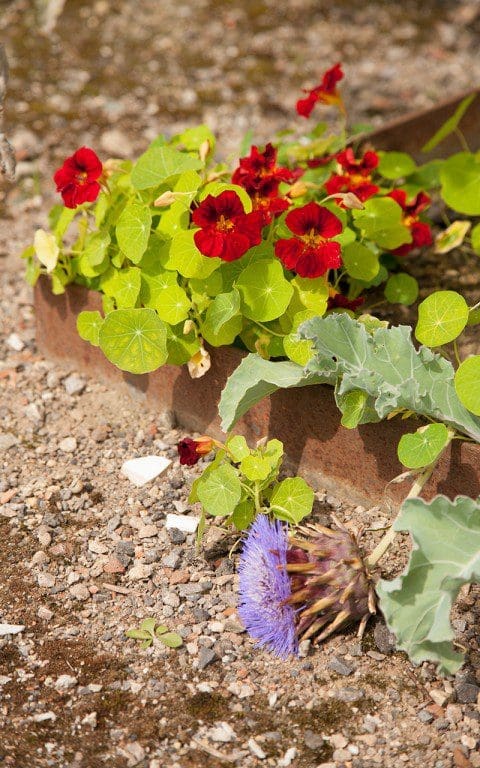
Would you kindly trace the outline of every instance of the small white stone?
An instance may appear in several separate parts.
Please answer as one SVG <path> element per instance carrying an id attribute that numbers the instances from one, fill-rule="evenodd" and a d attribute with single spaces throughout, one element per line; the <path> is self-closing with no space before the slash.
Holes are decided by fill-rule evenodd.
<path id="1" fill-rule="evenodd" d="M 54 722 L 57 719 L 55 713 L 51 711 L 41 713 L 33 715 L 32 720 L 37 723 L 45 722 L 46 721 L 50 721 Z"/>
<path id="2" fill-rule="evenodd" d="M 102 555 L 100 554 L 105 554 L 108 552 L 108 548 L 105 544 L 93 539 L 88 542 L 88 548 L 92 553 Z"/>
<path id="3" fill-rule="evenodd" d="M 51 588 L 55 586 L 55 577 L 48 573 L 39 573 L 37 576 L 37 582 L 38 586 L 45 588 Z"/>
<path id="4" fill-rule="evenodd" d="M 7 346 L 13 350 L 19 352 L 24 349 L 25 345 L 21 338 L 16 333 L 12 333 L 7 337 L 6 342 Z"/>
<path id="5" fill-rule="evenodd" d="M 0 675 L 0 686 L 2 686 L 7 684 L 12 681 L 12 677 L 3 675 Z"/>
<path id="6" fill-rule="evenodd" d="M 47 621 L 51 620 L 54 614 L 51 610 L 44 606 L 40 606 L 37 612 L 37 616 L 41 619 Z"/>
<path id="7" fill-rule="evenodd" d="M 230 725 L 226 721 L 221 721 L 207 731 L 207 735 L 210 740 L 216 742 L 227 743 L 233 741 L 237 738 L 236 734 Z"/>
<path id="8" fill-rule="evenodd" d="M 74 585 L 70 587 L 69 591 L 71 595 L 80 601 L 84 601 L 90 598 L 90 592 L 84 584 L 79 583 Z"/>
<path id="9" fill-rule="evenodd" d="M 168 513 L 166 517 L 166 528 L 169 529 L 175 529 L 174 528 L 186 533 L 194 533 L 197 529 L 200 519 L 199 517 L 173 514 L 174 513 Z"/>
<path id="10" fill-rule="evenodd" d="M 153 568 L 152 565 L 143 564 L 139 564 L 134 566 L 129 570 L 128 575 L 129 580 L 133 581 L 146 580 L 151 576 Z"/>
<path id="11" fill-rule="evenodd" d="M 63 382 L 66 391 L 68 395 L 72 395 L 81 394 L 85 388 L 86 382 L 76 374 L 70 374 Z"/>
<path id="12" fill-rule="evenodd" d="M 82 725 L 87 725 L 91 727 L 92 729 L 96 728 L 97 724 L 97 713 L 94 711 L 84 716 L 86 717 L 84 717 L 81 721 Z"/>
<path id="13" fill-rule="evenodd" d="M 151 524 L 149 525 L 142 525 L 138 530 L 138 537 L 141 539 L 151 538 L 157 536 L 158 530 L 156 525 Z"/>
<path id="14" fill-rule="evenodd" d="M 278 768 L 288 768 L 291 764 L 295 758 L 297 754 L 297 749 L 294 747 L 290 747 L 286 752 L 283 757 L 277 764 Z"/>
<path id="15" fill-rule="evenodd" d="M 164 457 L 152 455 L 151 455 L 128 460 L 124 462 L 121 468 L 121 473 L 131 481 L 135 485 L 139 487 L 144 485 L 165 472 L 172 462 Z"/>
<path id="16" fill-rule="evenodd" d="M 252 753 L 252 754 L 262 760 L 266 758 L 266 754 L 256 741 L 251 737 L 248 741 L 248 747 Z"/>
<path id="17" fill-rule="evenodd" d="M 67 690 L 77 685 L 78 681 L 76 677 L 66 674 L 65 674 L 58 677 L 54 684 L 55 690 L 60 691 Z"/>
<path id="18" fill-rule="evenodd" d="M 269 695 L 268 699 L 268 703 L 270 708 L 274 708 L 277 702 L 278 698 L 278 694 L 275 692 Z"/>
<path id="19" fill-rule="evenodd" d="M 437 689 L 430 689 L 429 694 L 434 703 L 441 707 L 446 703 L 449 697 L 443 690 Z"/>
<path id="20" fill-rule="evenodd" d="M 77 448 L 77 440 L 73 437 L 67 437 L 60 441 L 59 446 L 59 450 L 68 453 L 73 453 Z"/>
<path id="21" fill-rule="evenodd" d="M 25 630 L 25 625 L 1 624 L 0 625 L 0 636 L 3 636 L 13 634 L 17 634 Z"/>

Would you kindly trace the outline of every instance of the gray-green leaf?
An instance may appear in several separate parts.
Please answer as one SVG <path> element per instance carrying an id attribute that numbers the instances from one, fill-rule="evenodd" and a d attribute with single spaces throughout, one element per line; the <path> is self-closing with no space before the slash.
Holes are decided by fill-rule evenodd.
<path id="1" fill-rule="evenodd" d="M 381 608 L 389 627 L 396 634 L 398 647 L 407 652 L 411 660 L 416 663 L 426 660 L 437 662 L 441 673 L 452 674 L 462 665 L 463 656 L 455 651 L 452 645 L 454 634 L 450 622 L 450 611 L 462 584 L 480 581 L 480 502 L 461 495 L 453 501 L 438 495 L 429 504 L 419 498 L 405 500 L 394 530 L 411 532 L 414 543 L 413 550 L 408 564 L 402 575 L 390 582 L 382 580 L 377 587 Z"/>

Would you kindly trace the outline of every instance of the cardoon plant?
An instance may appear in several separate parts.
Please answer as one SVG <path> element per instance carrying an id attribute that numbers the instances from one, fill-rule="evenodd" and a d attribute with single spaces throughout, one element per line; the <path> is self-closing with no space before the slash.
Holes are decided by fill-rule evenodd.
<path id="1" fill-rule="evenodd" d="M 373 586 L 359 549 L 356 536 L 336 521 L 337 530 L 318 525 L 301 526 L 297 530 L 298 534 L 289 538 L 286 528 L 278 521 L 270 521 L 266 515 L 259 515 L 252 526 L 244 544 L 239 571 L 240 579 L 240 597 L 239 614 L 249 634 L 257 641 L 282 658 L 298 653 L 299 640 L 312 638 L 315 643 L 320 642 L 337 630 L 351 623 L 360 622 L 359 634 L 363 633 L 368 618 L 375 610 Z"/>

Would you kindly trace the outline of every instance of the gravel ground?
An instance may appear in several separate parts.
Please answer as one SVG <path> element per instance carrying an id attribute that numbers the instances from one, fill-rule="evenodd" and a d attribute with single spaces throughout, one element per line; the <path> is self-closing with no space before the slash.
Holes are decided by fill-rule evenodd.
<path id="1" fill-rule="evenodd" d="M 225 765 L 309 768 L 480 767 L 480 655 L 478 645 L 479 589 L 461 593 L 454 619 L 458 642 L 469 652 L 466 668 L 454 678 L 437 678 L 430 664 L 414 669 L 402 654 L 392 653 L 391 639 L 380 621 L 372 622 L 361 643 L 352 632 L 333 637 L 317 652 L 305 647 L 302 658 L 284 664 L 256 650 L 237 620 L 235 560 L 227 558 L 233 538 L 212 525 L 198 553 L 191 537 L 165 530 L 167 512 L 197 514 L 187 503 L 188 488 L 197 470 L 179 467 L 175 447 L 181 432 L 161 425 L 162 419 L 96 381 L 83 379 L 40 357 L 35 348 L 31 292 L 22 282 L 17 255 L 44 221 L 52 198 L 50 176 L 60 159 L 84 142 L 115 154 L 142 151 L 147 140 L 162 130 L 173 132 L 202 118 L 219 132 L 220 155 L 233 152 L 249 126 L 260 142 L 290 122 L 299 87 L 313 84 L 325 65 L 342 58 L 348 75 L 344 91 L 354 119 L 376 123 L 410 108 L 421 108 L 480 81 L 478 2 L 373 3 L 296 0 L 286 5 L 270 2 L 127 3 L 69 2 L 50 42 L 34 31 L 34 10 L 26 1 L 1 2 L 0 35 L 4 33 L 12 66 L 12 87 L 7 116 L 20 163 L 18 187 L 0 190 L 6 197 L 0 229 L 0 525 L 5 543 L 0 553 L 0 623 L 24 624 L 25 632 L 0 638 L 0 763 L 13 767 L 218 768 Z M 157 644 L 144 652 L 123 633 L 150 615 L 184 636 L 184 646 L 175 652 Z M 154 453 L 174 460 L 166 475 L 140 489 L 119 474 L 123 460 Z M 380 526 L 387 512 L 353 507 L 318 490 L 317 518 L 327 522 L 333 511 L 341 520 Z"/>

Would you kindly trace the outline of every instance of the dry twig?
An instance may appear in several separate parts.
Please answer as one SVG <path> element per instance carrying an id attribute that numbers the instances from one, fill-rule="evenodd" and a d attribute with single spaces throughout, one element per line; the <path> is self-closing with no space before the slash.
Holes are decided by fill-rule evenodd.
<path id="1" fill-rule="evenodd" d="M 6 94 L 8 79 L 8 64 L 5 51 L 4 46 L 0 44 L 0 173 L 6 176 L 8 179 L 13 181 L 15 177 L 15 159 L 14 152 L 3 131 L 4 106 L 4 102 Z"/>

